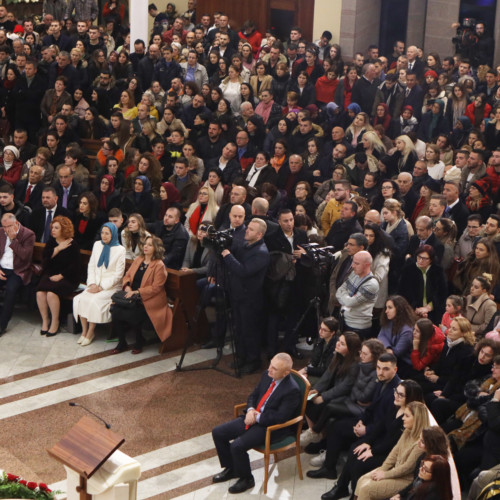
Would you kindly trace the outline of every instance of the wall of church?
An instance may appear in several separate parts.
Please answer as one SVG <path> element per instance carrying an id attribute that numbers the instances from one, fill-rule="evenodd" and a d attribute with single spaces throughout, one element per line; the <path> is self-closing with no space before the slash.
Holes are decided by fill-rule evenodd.
<path id="1" fill-rule="evenodd" d="M 319 39 L 322 33 L 326 30 L 330 31 L 333 34 L 332 43 L 339 43 L 340 39 L 341 26 L 342 8 L 342 0 L 315 0 L 315 6 L 313 30 L 313 39 L 315 40 Z"/>

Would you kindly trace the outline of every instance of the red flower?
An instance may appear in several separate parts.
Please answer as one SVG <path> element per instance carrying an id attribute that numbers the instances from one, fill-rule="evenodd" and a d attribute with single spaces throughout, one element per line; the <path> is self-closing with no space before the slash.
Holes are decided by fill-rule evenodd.
<path id="1" fill-rule="evenodd" d="M 29 489 L 34 490 L 36 489 L 38 485 L 37 484 L 36 482 L 28 482 L 26 485 Z"/>
<path id="2" fill-rule="evenodd" d="M 19 476 L 13 474 L 7 473 L 7 479 L 10 481 L 15 481 L 19 479 Z"/>
<path id="3" fill-rule="evenodd" d="M 25 486 L 27 485 L 27 481 L 26 480 L 22 480 L 22 479 L 18 481 L 20 485 L 21 484 Z"/>
<path id="4" fill-rule="evenodd" d="M 39 488 L 43 491 L 49 492 L 51 491 L 45 483 L 39 483 Z"/>

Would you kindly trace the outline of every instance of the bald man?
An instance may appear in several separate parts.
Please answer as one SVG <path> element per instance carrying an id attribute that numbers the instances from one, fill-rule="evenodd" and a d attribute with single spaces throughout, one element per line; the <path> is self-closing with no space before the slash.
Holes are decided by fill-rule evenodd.
<path id="1" fill-rule="evenodd" d="M 361 338 L 366 339 L 370 337 L 372 325 L 372 314 L 379 290 L 379 285 L 371 271 L 371 265 L 373 261 L 371 254 L 366 251 L 360 251 L 353 256 L 352 265 L 352 271 L 347 279 L 336 292 L 336 296 L 342 310 L 344 322 L 344 331 L 355 331 Z"/>

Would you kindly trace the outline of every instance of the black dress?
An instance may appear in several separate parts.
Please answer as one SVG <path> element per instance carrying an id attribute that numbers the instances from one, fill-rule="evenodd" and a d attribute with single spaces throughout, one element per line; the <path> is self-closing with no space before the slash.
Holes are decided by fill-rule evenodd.
<path id="1" fill-rule="evenodd" d="M 57 254 L 55 257 L 52 257 L 53 250 L 58 245 L 55 239 L 51 237 L 44 248 L 43 257 L 43 273 L 36 291 L 53 292 L 61 298 L 73 292 L 78 285 L 80 280 L 80 250 L 77 242 L 73 239 L 71 245 Z M 58 274 L 62 274 L 64 278 L 59 281 L 51 281 L 50 277 Z"/>
<path id="2" fill-rule="evenodd" d="M 82 250 L 92 250 L 95 241 L 99 231 L 106 220 L 106 219 L 99 214 L 96 217 L 89 219 L 85 217 L 80 213 L 76 213 L 73 219 L 73 223 L 75 231 L 74 238 Z"/>

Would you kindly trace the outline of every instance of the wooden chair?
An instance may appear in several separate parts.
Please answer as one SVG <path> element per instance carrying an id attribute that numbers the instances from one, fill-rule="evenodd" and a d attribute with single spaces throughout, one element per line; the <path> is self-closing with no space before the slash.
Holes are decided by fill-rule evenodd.
<path id="1" fill-rule="evenodd" d="M 267 485 L 269 477 L 269 471 L 270 455 L 273 454 L 275 463 L 278 461 L 277 457 L 277 453 L 294 448 L 297 462 L 297 466 L 300 479 L 303 480 L 303 476 L 300 457 L 300 436 L 303 424 L 310 385 L 309 381 L 295 370 L 291 370 L 291 375 L 295 380 L 299 386 L 302 397 L 302 403 L 297 416 L 283 423 L 267 427 L 266 437 L 264 445 L 253 449 L 264 454 L 265 466 L 264 489 L 264 494 L 267 494 Z M 286 436 L 279 441 L 271 442 L 271 434 L 273 431 L 296 425 L 296 430 L 295 434 Z M 240 411 L 246 407 L 246 403 L 234 405 L 234 417 L 237 418 Z"/>

